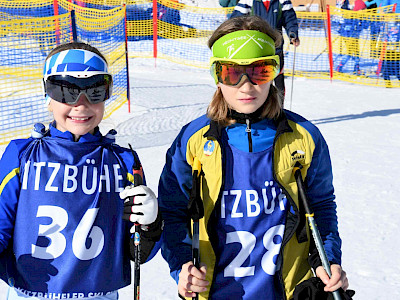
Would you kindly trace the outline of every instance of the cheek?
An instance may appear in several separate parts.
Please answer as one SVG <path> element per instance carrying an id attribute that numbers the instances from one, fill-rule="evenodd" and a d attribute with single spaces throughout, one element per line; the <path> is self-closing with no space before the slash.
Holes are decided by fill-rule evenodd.
<path id="1" fill-rule="evenodd" d="M 259 87 L 262 94 L 268 94 L 271 86 L 272 82 L 267 82 L 269 83 L 266 83 L 262 85 L 258 86 Z"/>
<path id="2" fill-rule="evenodd" d="M 271 82 L 264 84 L 260 86 L 256 86 L 256 88 L 258 92 L 260 98 L 265 100 L 268 96 L 270 90 L 271 84 Z"/>
<path id="3" fill-rule="evenodd" d="M 62 103 L 60 103 L 54 100 L 51 100 L 48 106 L 48 110 L 52 113 L 54 117 L 61 116 L 68 113 L 70 109 L 71 108 L 67 105 Z"/>
<path id="4" fill-rule="evenodd" d="M 221 84 L 219 84 L 219 86 L 221 90 L 221 92 L 225 100 L 228 101 L 232 98 L 234 98 L 235 95 L 238 89 L 235 87 L 225 85 Z"/>
<path id="5" fill-rule="evenodd" d="M 103 118 L 105 114 L 105 104 L 104 102 L 102 103 L 96 104 L 93 110 L 94 110 L 95 115 L 96 113 L 97 118 L 103 119 Z"/>

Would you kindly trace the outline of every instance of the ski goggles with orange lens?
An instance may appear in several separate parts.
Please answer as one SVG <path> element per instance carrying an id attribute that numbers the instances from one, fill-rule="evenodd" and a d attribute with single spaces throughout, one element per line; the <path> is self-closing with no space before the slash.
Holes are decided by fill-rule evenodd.
<path id="1" fill-rule="evenodd" d="M 242 64 L 240 59 L 230 60 L 223 60 L 215 58 L 211 58 L 211 73 L 216 83 L 221 83 L 226 85 L 235 86 L 240 83 L 240 82 L 245 74 L 253 85 L 259 85 L 267 83 L 276 78 L 279 73 L 279 56 L 272 56 L 267 58 L 259 58 L 248 60 Z"/>
<path id="2" fill-rule="evenodd" d="M 112 94 L 112 76 L 109 74 L 99 74 L 84 78 L 80 77 L 76 77 L 68 75 L 54 75 L 48 76 L 44 82 L 45 93 L 51 98 L 59 102 L 69 104 L 76 104 L 78 101 L 81 94 L 84 94 L 90 103 L 95 104 L 103 102 L 110 98 Z"/>

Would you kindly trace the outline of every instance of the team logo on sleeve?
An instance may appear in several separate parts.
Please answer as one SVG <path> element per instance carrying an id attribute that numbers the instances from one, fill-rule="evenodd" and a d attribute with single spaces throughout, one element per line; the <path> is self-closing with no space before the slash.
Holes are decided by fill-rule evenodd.
<path id="1" fill-rule="evenodd" d="M 214 141 L 210 140 L 208 140 L 205 144 L 203 149 L 204 153 L 206 156 L 210 156 L 213 152 L 215 148 L 215 144 Z"/>
<path id="2" fill-rule="evenodd" d="M 292 153 L 291 152 L 291 157 L 292 163 L 295 163 L 297 161 L 304 160 L 305 158 L 305 152 L 301 150 L 297 150 Z"/>

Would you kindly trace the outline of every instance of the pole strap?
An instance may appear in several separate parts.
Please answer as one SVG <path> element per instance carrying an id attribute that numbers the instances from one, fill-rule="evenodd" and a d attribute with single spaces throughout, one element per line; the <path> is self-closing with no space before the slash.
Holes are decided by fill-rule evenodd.
<path id="1" fill-rule="evenodd" d="M 197 157 L 195 157 L 193 162 L 192 169 L 193 174 L 192 181 L 192 186 L 188 205 L 188 209 L 190 218 L 194 221 L 198 221 L 204 217 L 204 209 L 203 202 L 201 198 L 201 173 L 202 175 L 201 167 L 201 163 Z"/>

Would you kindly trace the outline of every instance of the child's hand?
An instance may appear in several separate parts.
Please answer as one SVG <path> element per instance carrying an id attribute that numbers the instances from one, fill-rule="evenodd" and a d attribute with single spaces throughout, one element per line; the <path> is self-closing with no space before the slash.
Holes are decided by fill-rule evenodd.
<path id="1" fill-rule="evenodd" d="M 151 189 L 143 185 L 133 187 L 135 186 L 127 186 L 120 194 L 121 199 L 125 199 L 124 204 L 124 210 L 123 219 L 127 220 L 134 223 L 138 223 L 142 225 L 148 225 L 152 223 L 156 220 L 158 212 L 158 204 L 157 199 L 155 195 Z"/>
<path id="2" fill-rule="evenodd" d="M 189 263 L 184 264 L 179 275 L 178 290 L 179 294 L 184 297 L 195 297 L 197 292 L 202 292 L 207 291 L 207 287 L 209 284 L 209 282 L 205 280 L 206 276 L 206 267 L 203 263 L 199 270 L 195 267 L 192 262 L 187 262 Z"/>
<path id="3" fill-rule="evenodd" d="M 348 280 L 346 274 L 346 272 L 342 270 L 341 266 L 337 264 L 332 264 L 331 267 L 331 271 L 332 275 L 330 279 L 328 275 L 322 266 L 319 266 L 316 270 L 316 274 L 323 282 L 326 286 L 325 285 L 324 291 L 328 292 L 332 292 L 335 291 L 341 287 L 345 291 L 346 291 L 349 285 Z"/>

